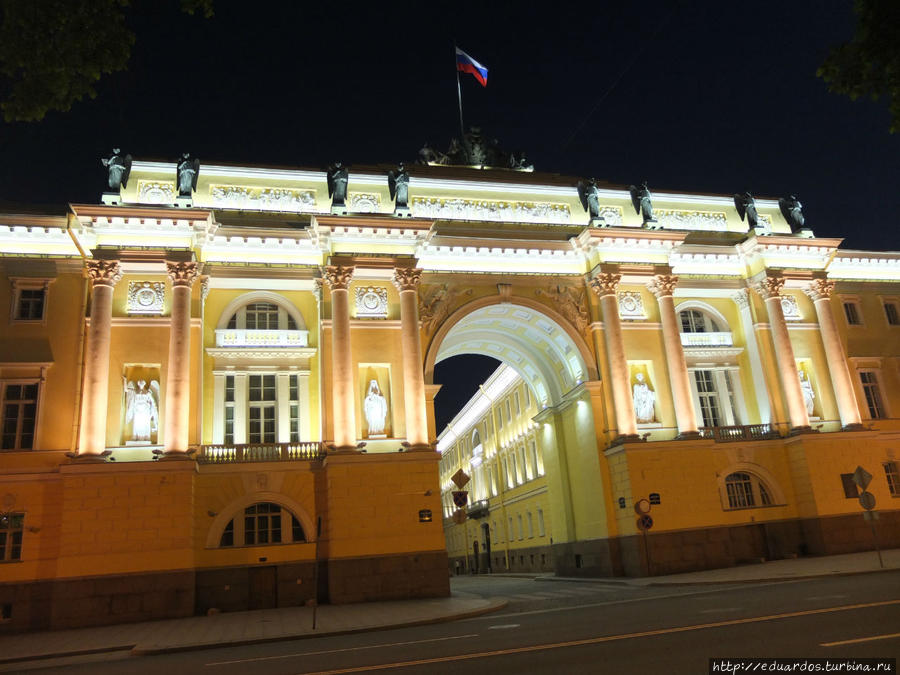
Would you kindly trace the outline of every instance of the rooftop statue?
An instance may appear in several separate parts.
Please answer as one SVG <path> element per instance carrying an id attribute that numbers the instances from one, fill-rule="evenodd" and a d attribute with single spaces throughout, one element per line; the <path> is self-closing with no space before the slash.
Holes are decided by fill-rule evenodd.
<path id="1" fill-rule="evenodd" d="M 178 163 L 176 170 L 178 193 L 180 197 L 191 197 L 193 192 L 196 188 L 197 182 L 199 175 L 199 159 L 195 158 L 191 160 L 190 153 L 184 153 Z"/>
<path id="2" fill-rule="evenodd" d="M 585 211 L 589 213 L 589 217 L 591 221 L 603 219 L 600 215 L 599 194 L 599 190 L 593 177 L 586 181 L 579 181 L 577 188 L 580 201 Z"/>
<path id="3" fill-rule="evenodd" d="M 758 215 L 755 200 L 750 192 L 746 192 L 742 194 L 734 194 L 734 200 L 735 206 L 740 217 L 741 221 L 746 221 L 751 229 L 758 227 Z"/>
<path id="4" fill-rule="evenodd" d="M 388 181 L 391 199 L 394 199 L 396 208 L 406 208 L 408 205 L 408 196 L 409 174 L 401 161 L 395 171 L 388 171 Z"/>
<path id="5" fill-rule="evenodd" d="M 469 131 L 465 133 L 461 139 L 453 138 L 445 154 L 435 150 L 428 143 L 419 151 L 419 155 L 421 163 L 454 166 L 464 166 L 484 168 L 504 168 L 522 171 L 533 171 L 533 165 L 528 163 L 524 152 L 509 153 L 502 150 L 499 146 L 497 139 L 488 139 L 483 136 L 480 127 L 470 127 Z"/>
<path id="6" fill-rule="evenodd" d="M 348 170 L 343 166 L 341 162 L 337 162 L 327 170 L 327 181 L 329 197 L 332 197 L 332 207 L 344 207 L 347 195 L 348 175 Z"/>
<path id="7" fill-rule="evenodd" d="M 632 203 L 637 214 L 641 215 L 643 224 L 657 221 L 653 216 L 652 201 L 652 196 L 650 192 L 646 181 L 644 181 L 639 188 L 633 185 L 629 187 Z"/>
<path id="8" fill-rule="evenodd" d="M 805 223 L 805 219 L 802 212 L 802 205 L 794 194 L 787 198 L 783 198 L 779 199 L 779 205 L 781 212 L 793 231 L 795 231 L 803 228 Z"/>
<path id="9" fill-rule="evenodd" d="M 101 162 L 108 170 L 108 181 L 109 189 L 114 192 L 118 192 L 122 188 L 127 187 L 127 182 L 130 174 L 132 163 L 132 158 L 130 154 L 122 156 L 120 148 L 113 148 L 112 155 L 108 158 L 101 158 Z"/>

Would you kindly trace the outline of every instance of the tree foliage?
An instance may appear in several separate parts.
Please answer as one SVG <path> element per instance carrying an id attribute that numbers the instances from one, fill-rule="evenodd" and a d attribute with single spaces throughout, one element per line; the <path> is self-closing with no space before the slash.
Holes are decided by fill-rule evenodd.
<path id="1" fill-rule="evenodd" d="M 854 10 L 857 16 L 856 30 L 851 40 L 832 49 L 816 74 L 828 83 L 830 91 L 848 96 L 853 101 L 865 95 L 877 101 L 883 96 L 887 100 L 892 118 L 890 129 L 891 133 L 900 132 L 900 2 L 896 0 L 855 0 Z"/>
<path id="2" fill-rule="evenodd" d="M 40 121 L 51 111 L 68 112 L 74 103 L 96 95 L 96 84 L 104 75 L 127 69 L 135 35 L 126 24 L 126 12 L 130 0 L 1 0 L 2 18 L 0 22 L 0 74 L 7 80 L 4 84 L 5 99 L 0 106 L 6 121 Z M 182 0 L 182 11 L 212 16 L 212 0 Z"/>

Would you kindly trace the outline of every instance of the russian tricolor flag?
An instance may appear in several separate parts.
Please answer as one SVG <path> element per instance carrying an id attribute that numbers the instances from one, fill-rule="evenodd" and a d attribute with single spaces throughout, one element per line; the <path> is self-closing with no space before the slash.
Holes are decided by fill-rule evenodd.
<path id="1" fill-rule="evenodd" d="M 470 73 L 477 79 L 482 86 L 486 86 L 488 74 L 488 69 L 471 57 L 457 47 L 455 50 L 456 54 L 457 69 L 459 72 Z"/>

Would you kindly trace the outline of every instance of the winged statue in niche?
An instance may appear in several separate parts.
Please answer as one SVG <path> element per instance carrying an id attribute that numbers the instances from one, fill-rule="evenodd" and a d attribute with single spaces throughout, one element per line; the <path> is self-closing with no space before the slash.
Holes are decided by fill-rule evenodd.
<path id="1" fill-rule="evenodd" d="M 131 423 L 132 427 L 131 442 L 150 443 L 152 434 L 158 430 L 160 389 L 158 380 L 151 380 L 149 384 L 143 378 L 136 381 L 127 381 L 125 406 L 126 414 L 126 424 Z"/>
<path id="2" fill-rule="evenodd" d="M 746 221 L 751 229 L 758 227 L 758 215 L 754 197 L 749 191 L 744 193 L 734 195 L 734 202 L 741 221 Z"/>

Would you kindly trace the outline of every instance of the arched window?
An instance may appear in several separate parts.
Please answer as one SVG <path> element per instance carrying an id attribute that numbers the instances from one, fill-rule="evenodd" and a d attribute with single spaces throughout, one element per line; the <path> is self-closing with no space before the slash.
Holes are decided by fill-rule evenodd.
<path id="1" fill-rule="evenodd" d="M 696 333 L 719 332 L 722 330 L 716 321 L 707 314 L 697 309 L 687 309 L 679 312 L 682 333 Z"/>
<path id="2" fill-rule="evenodd" d="M 229 319 L 226 329 L 233 330 L 239 329 L 258 330 L 299 330 L 293 317 L 282 308 L 273 303 L 261 302 L 254 302 L 240 307 Z"/>
<path id="3" fill-rule="evenodd" d="M 735 509 L 742 508 L 749 508 L 759 506 L 773 506 L 771 492 L 757 476 L 747 472 L 735 472 L 728 475 L 725 479 L 725 484 L 729 508 Z"/>
<path id="4" fill-rule="evenodd" d="M 298 517 L 277 503 L 261 502 L 246 507 L 241 515 L 234 518 L 227 523 L 220 538 L 219 547 L 254 546 L 287 543 L 299 543 L 306 542 L 306 536 Z"/>

